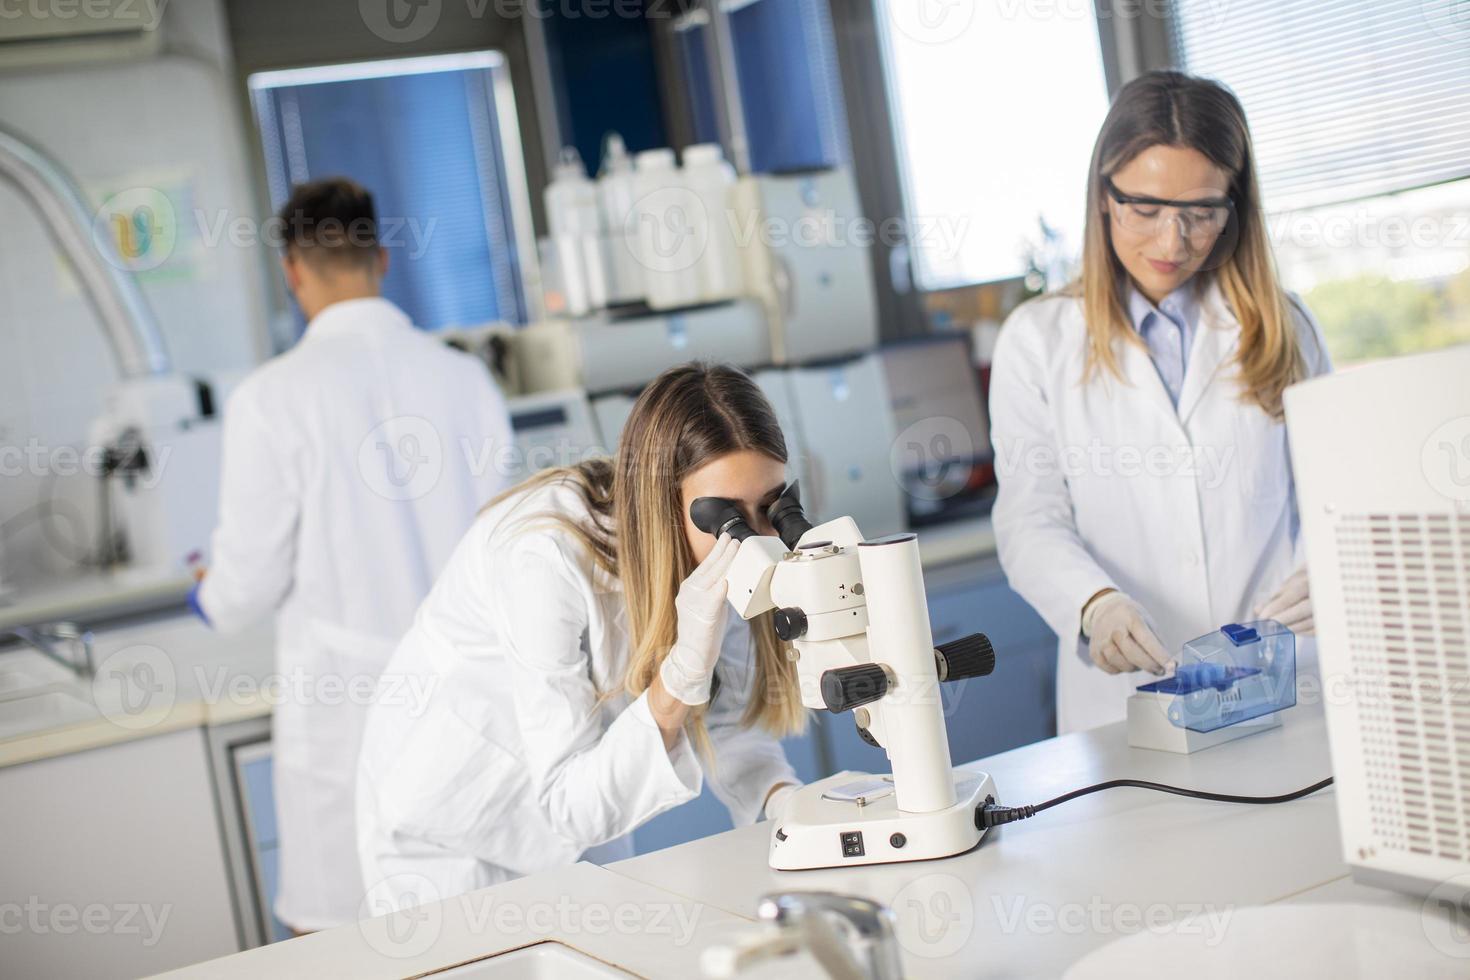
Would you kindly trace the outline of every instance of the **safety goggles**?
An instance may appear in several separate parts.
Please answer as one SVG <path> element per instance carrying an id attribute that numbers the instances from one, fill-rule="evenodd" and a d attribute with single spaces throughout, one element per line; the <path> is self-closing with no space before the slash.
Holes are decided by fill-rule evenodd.
<path id="1" fill-rule="evenodd" d="M 1163 231 L 1165 221 L 1177 221 L 1183 234 L 1193 246 L 1208 246 L 1227 226 L 1234 211 L 1234 201 L 1227 197 L 1185 201 L 1163 199 L 1122 193 L 1108 178 L 1105 183 L 1109 195 L 1119 206 L 1114 210 L 1118 223 L 1129 231 L 1148 234 Z"/>

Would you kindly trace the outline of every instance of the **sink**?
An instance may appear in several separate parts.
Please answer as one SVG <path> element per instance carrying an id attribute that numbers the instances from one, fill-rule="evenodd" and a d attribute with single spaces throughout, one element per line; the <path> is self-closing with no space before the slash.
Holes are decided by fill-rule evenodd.
<path id="1" fill-rule="evenodd" d="M 513 950 L 443 971 L 431 973 L 426 976 L 458 980 L 481 978 L 488 980 L 608 980 L 612 978 L 626 980 L 635 976 L 558 942 L 548 941 Z"/>
<path id="2" fill-rule="evenodd" d="M 0 702 L 0 740 L 11 738 L 32 732 L 46 730 L 97 718 L 96 709 L 85 701 L 64 692 L 54 691 L 47 693 L 18 697 Z"/>
<path id="3" fill-rule="evenodd" d="M 59 664 L 33 650 L 22 649 L 0 655 L 0 700 L 9 700 L 52 685 L 75 681 L 74 675 Z"/>

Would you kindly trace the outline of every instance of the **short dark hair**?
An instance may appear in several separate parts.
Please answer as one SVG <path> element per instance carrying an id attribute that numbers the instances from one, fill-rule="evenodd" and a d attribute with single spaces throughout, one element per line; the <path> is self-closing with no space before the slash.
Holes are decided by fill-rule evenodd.
<path id="1" fill-rule="evenodd" d="M 294 252 L 313 264 L 325 262 L 360 268 L 371 267 L 379 253 L 376 219 L 372 194 L 364 187 L 346 177 L 331 177 L 297 185 L 277 216 L 282 225 L 282 236 L 287 253 Z"/>

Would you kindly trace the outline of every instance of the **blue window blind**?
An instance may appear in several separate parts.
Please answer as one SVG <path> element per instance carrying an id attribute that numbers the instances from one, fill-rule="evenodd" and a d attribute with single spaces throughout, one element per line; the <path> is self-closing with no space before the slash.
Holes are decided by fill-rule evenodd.
<path id="1" fill-rule="evenodd" d="M 834 44 L 826 0 L 751 0 L 741 3 L 726 3 L 751 155 L 751 169 L 759 174 L 835 167 L 847 159 L 847 139 Z"/>
<path id="2" fill-rule="evenodd" d="M 834 40 L 826 0 L 727 0 L 722 5 L 728 19 L 753 173 L 777 173 L 829 168 L 843 164 L 848 158 L 848 142 Z M 678 59 L 691 106 L 696 141 L 710 142 L 718 140 L 714 103 L 715 84 L 708 55 L 708 14 L 698 8 L 684 17 L 676 28 Z"/>
<path id="3" fill-rule="evenodd" d="M 697 143 L 720 143 L 712 68 L 708 55 L 708 16 L 703 10 L 695 10 L 681 19 L 675 29 L 681 79 L 684 84 L 690 109 L 693 141 Z"/>
<path id="4" fill-rule="evenodd" d="M 476 325 L 497 320 L 524 322 L 525 316 L 494 90 L 499 55 L 477 56 L 484 66 L 466 67 L 464 58 L 444 61 L 445 67 L 436 70 L 429 59 L 265 73 L 250 79 L 275 210 L 281 208 L 294 184 L 330 176 L 347 176 L 374 193 L 380 237 L 390 259 L 382 292 L 403 309 L 421 329 Z"/>

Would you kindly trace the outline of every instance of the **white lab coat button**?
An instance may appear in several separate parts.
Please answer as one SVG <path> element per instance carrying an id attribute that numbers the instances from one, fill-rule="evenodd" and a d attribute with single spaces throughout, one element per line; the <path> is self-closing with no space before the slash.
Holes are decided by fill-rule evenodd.
<path id="1" fill-rule="evenodd" d="M 1184 560 L 1187 566 L 1195 566 L 1199 564 L 1199 555 L 1193 551 L 1189 551 L 1184 554 Z"/>

